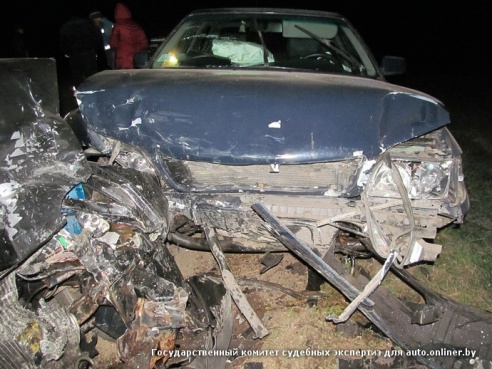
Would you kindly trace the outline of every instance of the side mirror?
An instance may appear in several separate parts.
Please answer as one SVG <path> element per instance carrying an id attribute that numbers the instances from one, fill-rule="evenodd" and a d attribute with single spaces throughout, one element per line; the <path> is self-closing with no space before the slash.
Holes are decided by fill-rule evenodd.
<path id="1" fill-rule="evenodd" d="M 383 56 L 381 63 L 381 70 L 384 76 L 396 75 L 405 73 L 406 69 L 406 61 L 404 58 L 395 56 Z"/>
<path id="2" fill-rule="evenodd" d="M 142 69 L 146 68 L 150 59 L 149 51 L 145 49 L 146 50 L 141 50 L 135 54 L 133 59 L 134 63 L 134 67 L 137 69 Z"/>

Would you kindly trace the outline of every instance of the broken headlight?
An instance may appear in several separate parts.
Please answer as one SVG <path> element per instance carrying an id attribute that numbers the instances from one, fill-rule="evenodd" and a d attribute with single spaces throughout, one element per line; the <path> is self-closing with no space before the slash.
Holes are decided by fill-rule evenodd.
<path id="1" fill-rule="evenodd" d="M 447 160 L 440 162 L 420 162 L 397 160 L 393 160 L 393 164 L 397 167 L 408 195 L 409 199 L 438 199 L 447 196 L 450 174 L 453 164 L 452 160 Z M 391 170 L 384 162 L 372 169 L 376 171 L 373 177 L 373 182 L 369 188 L 370 196 L 393 198 L 399 198 L 400 196 L 392 175 Z"/>
<path id="2" fill-rule="evenodd" d="M 447 161 L 448 162 L 436 163 L 420 163 L 420 165 L 416 166 L 412 173 L 410 190 L 409 194 L 411 198 L 417 198 L 436 195 L 439 196 L 443 195 L 443 189 L 446 190 L 449 176 L 448 170 L 447 170 L 452 163 Z"/>

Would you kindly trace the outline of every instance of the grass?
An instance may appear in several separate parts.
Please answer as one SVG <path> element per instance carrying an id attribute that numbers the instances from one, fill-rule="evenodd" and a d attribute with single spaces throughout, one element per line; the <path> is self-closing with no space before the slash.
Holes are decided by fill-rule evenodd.
<path id="1" fill-rule="evenodd" d="M 293 369 L 312 368 L 334 369 L 338 368 L 336 361 L 337 357 L 334 350 L 361 350 L 378 348 L 383 350 L 391 348 L 391 342 L 387 339 L 376 337 L 370 329 L 364 329 L 358 337 L 346 337 L 336 330 L 336 326 L 325 321 L 325 317 L 328 312 L 343 310 L 344 306 L 337 303 L 346 304 L 341 296 L 336 303 L 331 299 L 320 301 L 320 305 L 316 309 L 305 306 L 298 306 L 294 308 L 277 309 L 274 313 L 277 324 L 271 328 L 271 334 L 262 340 L 262 349 L 275 350 L 300 350 L 308 348 L 312 350 L 330 350 L 331 354 L 323 357 L 313 356 L 290 357 L 283 355 L 276 357 L 262 357 L 261 361 L 266 368 L 289 368 Z M 355 313 L 351 319 L 367 322 L 365 318 L 359 313 Z M 237 367 L 242 369 L 243 361 Z M 256 361 L 253 357 L 247 361 Z M 332 288 L 325 285 L 324 289 Z"/>
<path id="2" fill-rule="evenodd" d="M 474 306 L 485 310 L 492 311 L 492 191 L 492 171 L 485 163 L 490 161 L 491 157 L 477 142 L 477 138 L 483 138 L 478 131 L 470 131 L 459 136 L 464 153 L 463 158 L 466 184 L 469 192 L 471 207 L 463 225 L 456 227 L 448 227 L 438 234 L 437 242 L 444 245 L 443 252 L 434 265 L 428 267 L 434 283 L 440 291 L 460 302 Z"/>
<path id="3" fill-rule="evenodd" d="M 456 76 L 444 76 L 434 85 L 439 87 L 434 91 L 427 91 L 443 100 L 450 113 L 452 122 L 449 128 L 463 150 L 462 157 L 466 184 L 470 200 L 470 209 L 463 224 L 459 226 L 452 226 L 440 231 L 435 242 L 443 244 L 443 251 L 435 264 L 418 267 L 419 273 L 415 274 L 439 292 L 459 302 L 477 307 L 483 310 L 492 311 L 492 167 L 492 126 L 489 121 L 492 114 L 492 103 L 485 98 L 488 93 L 487 86 L 490 86 L 485 76 L 470 76 L 465 79 L 460 79 Z"/>

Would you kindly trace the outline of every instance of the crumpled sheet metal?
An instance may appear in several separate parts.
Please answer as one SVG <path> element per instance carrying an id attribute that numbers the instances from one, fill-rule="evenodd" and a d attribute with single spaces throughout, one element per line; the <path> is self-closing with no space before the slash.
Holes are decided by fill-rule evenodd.
<path id="1" fill-rule="evenodd" d="M 151 301 L 143 298 L 139 298 L 135 307 L 135 318 L 130 328 L 117 341 L 120 357 L 124 363 L 124 368 L 154 368 L 158 361 L 166 361 L 168 357 L 153 356 L 152 349 L 161 350 L 172 350 L 174 347 L 174 342 L 176 337 L 177 329 L 185 326 L 185 310 L 188 297 L 187 293 L 182 288 L 178 288 L 173 300 L 168 302 L 158 301 Z"/>
<path id="2" fill-rule="evenodd" d="M 59 116 L 56 65 L 54 59 L 1 59 L 0 64 L 0 151 L 2 159 L 0 163 L 0 238 L 3 248 L 0 258 L 0 271 L 17 264 L 34 251 L 37 247 L 63 226 L 64 222 L 61 210 L 61 201 L 73 186 L 87 179 L 91 173 L 79 144 L 68 124 Z"/>
<path id="3" fill-rule="evenodd" d="M 39 308 L 34 311 L 22 307 L 19 301 L 15 279 L 15 274 L 11 272 L 9 276 L 0 281 L 0 308 L 2 312 L 2 320 L 0 324 L 0 369 L 21 368 L 19 369 L 44 368 L 59 369 L 68 367 L 79 357 L 80 353 L 78 348 L 80 340 L 79 330 L 75 320 L 66 310 L 61 308 L 54 300 L 46 303 L 43 299 Z M 33 358 L 37 358 L 38 365 L 33 365 Z"/>
<path id="4" fill-rule="evenodd" d="M 414 350 L 423 349 L 429 352 L 444 348 L 453 350 L 466 348 L 472 351 L 473 358 L 444 356 L 415 356 L 419 362 L 433 369 L 461 368 L 471 369 L 479 368 L 466 364 L 478 360 L 486 365 L 492 362 L 492 315 L 455 302 L 443 296 L 438 295 L 413 278 L 411 274 L 402 269 L 395 268 L 394 271 L 411 287 L 424 297 L 426 302 L 421 308 L 432 308 L 437 305 L 438 314 L 432 319 L 426 320 L 425 311 L 419 314 L 419 310 L 394 296 L 383 285 L 371 291 L 370 300 L 366 297 L 357 307 L 365 316 L 403 350 Z M 321 274 L 328 282 L 339 289 L 348 299 L 353 300 L 360 295 L 357 290 L 362 290 L 370 281 L 361 275 L 354 277 L 330 251 L 322 259 L 313 257 L 309 249 L 290 235 L 290 231 L 259 202 L 251 206 L 265 221 L 265 227 L 298 256 Z M 415 324 L 420 315 L 423 324 Z"/>

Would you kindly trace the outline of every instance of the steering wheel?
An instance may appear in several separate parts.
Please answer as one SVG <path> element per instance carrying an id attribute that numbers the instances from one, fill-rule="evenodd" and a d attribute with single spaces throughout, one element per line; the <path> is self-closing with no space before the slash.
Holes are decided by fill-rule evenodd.
<path id="1" fill-rule="evenodd" d="M 337 67 L 340 68 L 341 66 L 340 60 L 336 56 L 324 53 L 313 53 L 300 57 L 300 59 L 310 59 L 321 60 L 325 60 Z"/>

